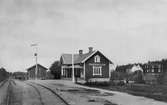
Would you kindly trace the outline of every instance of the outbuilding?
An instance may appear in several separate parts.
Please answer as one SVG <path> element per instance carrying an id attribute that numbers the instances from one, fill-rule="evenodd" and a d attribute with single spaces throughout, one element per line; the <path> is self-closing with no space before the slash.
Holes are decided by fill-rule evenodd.
<path id="1" fill-rule="evenodd" d="M 47 68 L 39 64 L 37 64 L 37 73 L 36 70 L 36 65 L 34 65 L 30 67 L 27 69 L 28 79 L 43 79 L 41 80 L 46 79 L 47 73 L 48 68 L 47 70 Z"/>

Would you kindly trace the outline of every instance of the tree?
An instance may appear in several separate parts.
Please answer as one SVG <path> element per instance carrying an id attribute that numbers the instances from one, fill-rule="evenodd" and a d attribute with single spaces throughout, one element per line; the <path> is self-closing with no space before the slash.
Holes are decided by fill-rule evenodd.
<path id="1" fill-rule="evenodd" d="M 5 68 L 0 68 L 0 82 L 8 78 L 8 73 Z"/>
<path id="2" fill-rule="evenodd" d="M 144 83 L 144 79 L 143 72 L 139 70 L 137 72 L 136 70 L 133 74 L 132 72 L 131 79 L 131 80 L 136 82 L 137 83 Z"/>
<path id="3" fill-rule="evenodd" d="M 127 78 L 127 73 L 125 72 L 120 72 L 115 71 L 111 72 L 111 74 L 110 80 L 113 80 L 111 81 L 116 80 L 123 80 Z"/>
<path id="4" fill-rule="evenodd" d="M 157 83 L 160 84 L 166 84 L 167 82 L 167 73 L 160 73 L 157 77 Z"/>
<path id="5" fill-rule="evenodd" d="M 118 80 L 119 76 L 118 72 L 114 71 L 111 72 L 110 80 L 113 81 L 114 80 Z"/>
<path id="6" fill-rule="evenodd" d="M 50 72 L 54 77 L 54 79 L 60 79 L 61 77 L 61 66 L 59 61 L 55 61 L 50 67 L 49 70 L 50 68 Z"/>

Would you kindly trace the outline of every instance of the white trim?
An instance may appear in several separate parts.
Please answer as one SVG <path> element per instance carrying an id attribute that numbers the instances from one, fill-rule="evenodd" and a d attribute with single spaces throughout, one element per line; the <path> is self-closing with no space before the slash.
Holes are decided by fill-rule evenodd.
<path id="1" fill-rule="evenodd" d="M 92 56 L 97 52 L 97 50 L 94 52 L 89 56 L 84 59 L 81 63 L 83 63 Z"/>
<path id="2" fill-rule="evenodd" d="M 154 72 L 154 69 L 152 68 L 151 72 L 155 73 Z"/>
<path id="3" fill-rule="evenodd" d="M 74 68 L 84 68 L 82 66 L 74 65 Z M 64 65 L 61 67 L 66 68 L 72 68 L 72 66 L 66 66 Z"/>
<path id="4" fill-rule="evenodd" d="M 100 57 L 101 56 L 97 55 L 95 56 L 94 57 L 94 62 L 96 63 L 100 63 Z"/>
<path id="5" fill-rule="evenodd" d="M 109 82 L 110 80 L 110 78 L 92 78 L 87 81 L 91 82 Z"/>
<path id="6" fill-rule="evenodd" d="M 93 76 L 101 76 L 102 74 L 102 66 L 93 66 Z M 94 71 L 97 70 L 96 72 Z"/>
<path id="7" fill-rule="evenodd" d="M 61 66 L 61 76 L 63 76 L 63 66 Z"/>
<path id="8" fill-rule="evenodd" d="M 109 78 L 111 78 L 111 66 L 110 68 L 111 64 L 109 62 Z"/>
<path id="9" fill-rule="evenodd" d="M 83 66 L 84 74 L 84 80 L 86 80 L 85 75 L 86 71 L 85 73 L 85 61 L 84 63 L 84 68 Z"/>
<path id="10" fill-rule="evenodd" d="M 84 63 L 86 61 L 92 56 L 96 53 L 98 52 L 98 50 L 97 50 L 94 52 L 89 56 L 84 59 L 81 63 Z M 110 60 L 111 59 L 108 59 L 105 55 L 99 51 L 103 56 L 107 59 L 109 60 L 109 63 L 110 61 L 111 63 L 112 64 L 114 63 L 112 62 Z"/>
<path id="11" fill-rule="evenodd" d="M 62 62 L 64 65 L 64 60 L 65 62 L 63 55 L 64 54 L 61 55 L 63 62 Z"/>

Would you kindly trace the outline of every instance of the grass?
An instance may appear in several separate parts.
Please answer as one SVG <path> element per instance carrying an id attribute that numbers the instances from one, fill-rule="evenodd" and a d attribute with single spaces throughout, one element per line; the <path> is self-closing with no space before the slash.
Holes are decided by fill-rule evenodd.
<path id="1" fill-rule="evenodd" d="M 167 86 L 165 85 L 141 85 L 141 86 L 137 84 L 133 84 L 132 86 L 124 86 L 126 87 L 126 91 L 124 91 L 134 95 L 143 96 L 151 98 L 156 100 L 163 101 L 167 102 Z"/>
<path id="2" fill-rule="evenodd" d="M 155 85 L 139 84 L 127 84 L 120 86 L 118 86 L 114 85 L 116 86 L 108 85 L 104 86 L 98 85 L 87 85 L 87 86 L 100 88 L 110 90 L 125 92 L 130 94 L 138 96 L 142 96 L 154 99 L 160 101 L 162 101 L 167 102 L 167 85 Z"/>

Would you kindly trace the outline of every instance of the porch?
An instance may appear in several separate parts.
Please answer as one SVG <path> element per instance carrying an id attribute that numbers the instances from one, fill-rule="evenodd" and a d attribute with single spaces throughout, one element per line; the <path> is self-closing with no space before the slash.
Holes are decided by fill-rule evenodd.
<path id="1" fill-rule="evenodd" d="M 72 66 L 70 65 L 71 66 L 66 65 L 62 65 L 64 66 L 61 66 L 61 76 L 64 78 L 72 78 Z M 82 66 L 78 65 L 74 65 L 74 73 L 75 77 L 83 79 L 84 77 L 84 71 Z"/>

